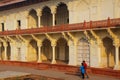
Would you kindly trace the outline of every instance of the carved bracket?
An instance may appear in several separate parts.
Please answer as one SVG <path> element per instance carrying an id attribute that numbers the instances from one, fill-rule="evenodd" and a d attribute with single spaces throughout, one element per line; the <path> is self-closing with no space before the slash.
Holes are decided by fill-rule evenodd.
<path id="1" fill-rule="evenodd" d="M 99 45 L 102 44 L 102 40 L 101 39 L 93 30 L 90 30 L 91 34 L 94 36 L 97 41 L 98 46 Z"/>
<path id="2" fill-rule="evenodd" d="M 56 46 L 56 39 L 52 38 L 51 36 L 46 33 L 45 32 L 46 37 L 51 41 L 51 44 L 52 46 Z"/>
<path id="3" fill-rule="evenodd" d="M 73 33 L 72 35 L 69 31 L 67 34 L 71 37 L 74 42 L 74 45 L 77 45 L 78 39 L 73 36 Z"/>
<path id="4" fill-rule="evenodd" d="M 26 39 L 20 35 L 17 36 L 24 42 L 27 43 L 29 43 L 29 40 Z"/>
<path id="5" fill-rule="evenodd" d="M 10 37 L 8 36 L 5 37 L 11 42 L 11 43 L 16 44 L 16 41 Z"/>
<path id="6" fill-rule="evenodd" d="M 42 41 L 35 36 L 36 35 L 31 34 L 32 38 L 36 40 L 37 42 L 38 47 L 39 46 L 42 45 Z"/>
<path id="7" fill-rule="evenodd" d="M 62 34 L 67 41 L 68 41 L 68 38 L 66 34 L 64 33 L 66 32 L 62 32 Z"/>
<path id="8" fill-rule="evenodd" d="M 114 45 L 118 45 L 120 42 L 120 41 L 117 35 L 113 33 L 113 32 L 110 28 L 106 30 L 108 31 L 108 32 L 113 39 L 114 41 Z"/>

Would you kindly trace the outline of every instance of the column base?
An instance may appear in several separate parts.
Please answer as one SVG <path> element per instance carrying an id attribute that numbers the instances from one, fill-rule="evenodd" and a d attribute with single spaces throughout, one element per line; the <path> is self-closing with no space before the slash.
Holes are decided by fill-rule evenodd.
<path id="1" fill-rule="evenodd" d="M 52 60 L 52 64 L 56 64 L 56 60 Z"/>
<path id="2" fill-rule="evenodd" d="M 9 59 L 5 58 L 7 59 L 2 59 L 5 60 L 7 61 Z"/>
<path id="3" fill-rule="evenodd" d="M 41 63 L 42 61 L 40 58 L 37 62 Z"/>
<path id="4" fill-rule="evenodd" d="M 114 70 L 120 70 L 120 65 L 115 65 L 114 68 Z"/>
<path id="5" fill-rule="evenodd" d="M 76 66 L 78 64 L 70 62 L 69 61 L 68 65 Z"/>
<path id="6" fill-rule="evenodd" d="M 103 64 L 101 63 L 99 63 L 98 66 L 99 68 L 103 68 Z"/>

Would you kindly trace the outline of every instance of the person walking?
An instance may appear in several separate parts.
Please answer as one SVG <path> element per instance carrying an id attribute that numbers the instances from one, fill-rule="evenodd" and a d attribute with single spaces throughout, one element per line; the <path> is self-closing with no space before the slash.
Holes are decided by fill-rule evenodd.
<path id="1" fill-rule="evenodd" d="M 83 63 L 81 63 L 80 70 L 82 77 L 83 80 L 84 80 L 85 76 L 84 78 L 85 70 Z"/>
<path id="2" fill-rule="evenodd" d="M 87 66 L 88 66 L 86 62 L 85 61 L 84 59 L 83 61 L 83 65 L 85 69 L 85 74 L 86 78 L 90 78 L 89 77 L 87 73 Z"/>

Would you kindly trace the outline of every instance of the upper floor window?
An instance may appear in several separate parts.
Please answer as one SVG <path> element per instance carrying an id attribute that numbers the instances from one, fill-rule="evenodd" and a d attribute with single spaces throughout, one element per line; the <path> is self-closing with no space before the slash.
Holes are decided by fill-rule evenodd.
<path id="1" fill-rule="evenodd" d="M 19 20 L 17 20 L 17 26 L 19 30 L 21 27 L 21 21 Z"/>
<path id="2" fill-rule="evenodd" d="M 4 23 L 1 23 L 1 31 L 4 31 Z"/>

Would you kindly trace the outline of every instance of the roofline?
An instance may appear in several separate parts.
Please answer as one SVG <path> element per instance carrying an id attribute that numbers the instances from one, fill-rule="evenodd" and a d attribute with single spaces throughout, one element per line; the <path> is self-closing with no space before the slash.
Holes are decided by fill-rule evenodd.
<path id="1" fill-rule="evenodd" d="M 11 4 L 22 2 L 27 0 L 17 0 L 17 1 L 5 2 L 7 3 L 0 4 L 0 8 L 1 7 L 8 5 L 12 5 Z"/>
<path id="2" fill-rule="evenodd" d="M 18 8 L 31 5 L 33 4 L 42 3 L 40 2 L 51 1 L 49 0 L 18 0 L 20 1 L 16 1 L 9 3 L 1 5 L 0 3 L 0 11 L 10 10 L 11 9 Z"/>

